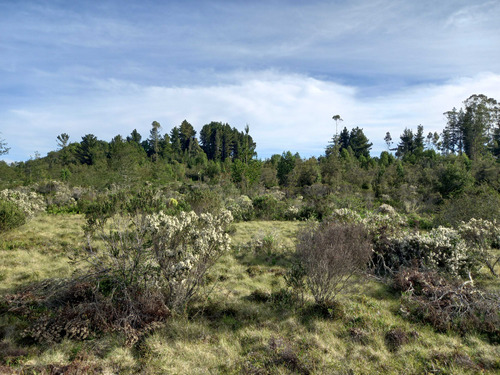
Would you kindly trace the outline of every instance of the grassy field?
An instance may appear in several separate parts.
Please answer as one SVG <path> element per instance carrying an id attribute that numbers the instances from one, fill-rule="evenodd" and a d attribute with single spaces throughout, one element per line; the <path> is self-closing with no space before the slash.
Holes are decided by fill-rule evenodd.
<path id="1" fill-rule="evenodd" d="M 205 300 L 199 301 L 182 316 L 175 316 L 131 347 L 126 347 L 124 337 L 116 333 L 81 341 L 66 340 L 49 345 L 21 345 L 15 335 L 26 326 L 22 319 L 6 312 L 0 318 L 0 373 L 49 374 L 53 373 L 154 374 L 418 374 L 425 373 L 454 374 L 500 373 L 500 348 L 478 335 L 461 336 L 453 332 L 437 333 L 429 326 L 408 321 L 400 315 L 400 296 L 388 286 L 375 280 L 366 281 L 356 290 L 340 296 L 338 309 L 329 318 L 316 313 L 306 304 L 302 307 L 288 303 L 283 276 L 289 266 L 296 232 L 303 222 L 250 222 L 234 224 L 232 236 L 233 251 L 222 257 L 209 274 L 211 292 Z M 72 249 L 83 246 L 82 217 L 77 215 L 38 216 L 27 225 L 3 235 L 0 241 L 0 294 L 4 296 L 25 285 L 48 278 L 71 276 L 72 265 L 68 257 Z"/>

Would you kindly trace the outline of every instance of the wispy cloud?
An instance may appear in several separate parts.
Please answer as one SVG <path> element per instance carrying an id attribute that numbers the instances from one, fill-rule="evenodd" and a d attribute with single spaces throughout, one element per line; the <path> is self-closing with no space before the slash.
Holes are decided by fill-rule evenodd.
<path id="1" fill-rule="evenodd" d="M 226 121 L 242 129 L 247 122 L 263 156 L 289 149 L 306 154 L 320 154 L 333 133 L 332 114 L 342 114 L 345 126 L 362 126 L 378 151 L 383 148 L 384 131 L 399 132 L 406 126 L 414 127 L 420 123 L 430 130 L 440 130 L 443 125 L 442 112 L 458 105 L 472 93 L 482 93 L 499 99 L 500 49 L 499 1 L 486 1 L 472 4 L 467 0 L 410 2 L 401 0 L 347 1 L 316 0 L 301 2 L 283 0 L 263 1 L 136 1 L 123 0 L 104 2 L 64 2 L 44 1 L 0 2 L 0 129 L 12 148 L 9 158 L 24 160 L 36 150 L 44 153 L 54 148 L 57 134 L 67 131 L 75 141 L 88 132 L 105 139 L 138 128 L 145 136 L 152 120 L 159 120 L 167 130 L 186 118 L 198 128 L 212 120 Z"/>
<path id="2" fill-rule="evenodd" d="M 441 85 L 422 85 L 403 90 L 398 93 L 369 98 L 360 95 L 361 89 L 319 80 L 301 75 L 282 74 L 275 71 L 253 72 L 237 72 L 224 79 L 232 82 L 225 85 L 177 87 L 143 86 L 115 80 L 93 82 L 96 95 L 83 98 L 61 98 L 49 105 L 11 110 L 4 122 L 4 136 L 12 147 L 11 156 L 33 154 L 35 150 L 45 153 L 55 148 L 57 135 L 63 132 L 70 134 L 72 141 L 78 141 L 85 133 L 93 133 L 101 139 L 110 140 L 116 134 L 128 135 L 135 127 L 144 137 L 148 134 L 151 122 L 155 120 L 161 123 L 165 132 L 186 119 L 199 131 L 203 125 L 211 121 L 224 121 L 242 130 L 247 123 L 257 143 L 260 156 L 265 157 L 287 150 L 298 151 L 304 156 L 321 155 L 336 129 L 330 117 L 339 113 L 344 119 L 342 126 L 363 128 L 367 136 L 374 144 L 374 153 L 384 150 L 383 137 L 388 130 L 396 140 L 405 127 L 414 128 L 421 123 L 427 131 L 441 131 L 445 124 L 443 112 L 459 106 L 470 94 L 483 93 L 492 97 L 500 97 L 500 75 L 484 74 L 469 78 L 450 81 Z"/>

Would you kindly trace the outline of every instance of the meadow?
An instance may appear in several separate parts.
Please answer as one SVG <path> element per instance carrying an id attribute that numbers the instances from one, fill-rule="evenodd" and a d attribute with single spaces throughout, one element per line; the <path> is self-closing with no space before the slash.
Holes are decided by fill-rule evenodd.
<path id="1" fill-rule="evenodd" d="M 23 341 L 19 335 L 28 325 L 28 320 L 14 311 L 8 303 L 9 297 L 45 280 L 70 278 L 75 267 L 70 258 L 73 250 L 85 246 L 83 214 L 65 214 L 51 215 L 44 213 L 22 226 L 2 234 L 0 241 L 0 294 L 2 298 L 0 322 L 0 374 L 80 374 L 91 373 L 114 374 L 417 374 L 425 373 L 454 374 L 498 373 L 500 369 L 500 346 L 478 332 L 461 333 L 450 330 L 441 333 L 429 324 L 408 319 L 402 310 L 402 294 L 386 279 L 370 275 L 363 277 L 362 282 L 339 294 L 332 309 L 326 312 L 317 308 L 310 293 L 306 291 L 301 304 L 287 285 L 285 277 L 293 262 L 297 232 L 308 223 L 301 221 L 256 221 L 232 223 L 230 227 L 231 247 L 207 273 L 203 292 L 182 311 L 173 314 L 131 344 L 123 333 L 117 331 L 91 335 L 83 340 L 65 338 L 48 343 Z M 484 272 L 483 283 L 488 289 L 498 291 L 499 281 Z"/>

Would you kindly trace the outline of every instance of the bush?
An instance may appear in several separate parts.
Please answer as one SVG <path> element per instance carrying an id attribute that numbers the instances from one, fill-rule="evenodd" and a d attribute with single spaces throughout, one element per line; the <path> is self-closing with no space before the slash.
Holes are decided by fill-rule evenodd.
<path id="1" fill-rule="evenodd" d="M 45 210 L 46 206 L 44 201 L 42 197 L 38 194 L 34 192 L 27 192 L 16 190 L 7 189 L 0 191 L 0 199 L 6 201 L 13 203 L 21 210 L 22 210 L 27 220 L 33 217 L 37 214 Z"/>
<path id="2" fill-rule="evenodd" d="M 500 194 L 496 190 L 481 186 L 481 187 L 471 189 L 459 195 L 446 200 L 442 204 L 436 217 L 436 223 L 442 225 L 457 225 L 462 221 L 468 221 L 472 218 L 490 220 L 488 221 L 500 220 Z"/>
<path id="3" fill-rule="evenodd" d="M 370 259 L 372 252 L 371 242 L 367 232 L 363 226 L 359 225 L 339 224 L 326 222 L 308 228 L 299 234 L 296 252 L 297 257 L 305 273 L 306 284 L 312 293 L 317 304 L 325 305 L 333 301 L 338 293 L 351 282 L 355 282 L 353 277 L 357 272 L 365 268 Z"/>
<path id="4" fill-rule="evenodd" d="M 254 198 L 253 203 L 256 218 L 260 219 L 269 220 L 279 220 L 283 219 L 285 210 L 286 208 L 284 202 L 279 200 L 271 194 L 267 194 Z"/>
<path id="5" fill-rule="evenodd" d="M 469 272 L 476 272 L 481 263 L 486 265 L 492 274 L 496 276 L 494 268 L 500 259 L 491 249 L 500 245 L 500 230 L 495 220 L 491 222 L 484 220 L 471 219 L 468 223 L 462 222 L 456 229 L 439 226 L 425 233 L 410 233 L 398 232 L 380 236 L 375 243 L 375 252 L 374 263 L 376 271 L 380 274 L 395 272 L 402 268 L 413 266 L 415 262 L 422 266 L 446 272 L 454 276 L 467 276 Z"/>
<path id="6" fill-rule="evenodd" d="M 470 332 L 479 332 L 487 335 L 492 342 L 500 343 L 500 301 L 499 297 L 481 291 L 473 286 L 472 279 L 463 283 L 451 282 L 440 276 L 434 271 L 421 271 L 417 269 L 405 269 L 394 276 L 394 287 L 403 293 L 400 312 L 413 320 L 429 323 L 438 331 L 444 331 L 451 330 L 466 334 Z"/>
<path id="7" fill-rule="evenodd" d="M 253 214 L 254 214 L 252 201 L 247 195 L 242 195 L 236 199 L 229 199 L 226 203 L 226 207 L 232 214 L 235 221 L 249 221 L 253 218 Z"/>
<path id="8" fill-rule="evenodd" d="M 204 184 L 194 185 L 188 190 L 186 200 L 192 209 L 194 211 L 198 214 L 205 212 L 209 212 L 217 214 L 222 211 L 223 205 L 223 200 L 222 198 L 223 194 L 219 190 Z"/>
<path id="9" fill-rule="evenodd" d="M 121 289 L 136 288 L 150 290 L 158 290 L 169 308 L 180 311 L 198 292 L 208 269 L 212 266 L 221 254 L 229 249 L 229 236 L 225 233 L 225 229 L 232 219 L 230 212 L 224 211 L 218 216 L 183 212 L 177 217 L 167 215 L 162 212 L 149 215 L 130 215 L 114 217 L 109 226 L 112 228 L 107 231 L 101 227 L 95 234 L 98 239 L 104 242 L 105 248 L 101 250 L 94 248 L 91 239 L 85 259 L 90 263 L 92 273 L 105 275 L 113 280 Z"/>
<path id="10" fill-rule="evenodd" d="M 229 237 L 225 232 L 225 226 L 233 219 L 227 210 L 216 216 L 209 214 L 182 213 L 177 217 L 167 215 L 162 212 L 155 214 L 115 215 L 103 225 L 94 228 L 88 235 L 88 244 L 77 260 L 82 267 L 71 280 L 49 281 L 35 288 L 7 298 L 7 308 L 27 318 L 32 323 L 25 332 L 25 337 L 38 342 L 50 343 L 65 339 L 85 339 L 106 331 L 120 331 L 126 335 L 127 344 L 133 344 L 145 333 L 170 316 L 172 312 L 183 312 L 188 303 L 200 293 L 206 282 L 205 277 L 207 271 L 223 253 L 229 249 Z"/>
<path id="11" fill-rule="evenodd" d="M 11 202 L 4 200 L 0 199 L 0 233 L 18 227 L 22 225 L 26 222 L 26 217 L 23 211 L 15 204 Z"/>

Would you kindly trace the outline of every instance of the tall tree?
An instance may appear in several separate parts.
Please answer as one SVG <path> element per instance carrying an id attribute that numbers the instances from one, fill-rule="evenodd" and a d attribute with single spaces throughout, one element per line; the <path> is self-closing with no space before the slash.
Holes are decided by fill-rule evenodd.
<path id="1" fill-rule="evenodd" d="M 296 157 L 289 151 L 282 153 L 280 160 L 277 165 L 277 175 L 279 182 L 280 186 L 287 186 L 289 181 L 289 177 L 291 173 L 294 169 L 296 164 Z"/>
<path id="2" fill-rule="evenodd" d="M 384 138 L 384 140 L 386 143 L 388 150 L 389 151 L 393 151 L 392 147 L 391 149 L 393 143 L 391 134 L 389 133 L 391 132 L 386 132 L 386 134 Z"/>
<path id="3" fill-rule="evenodd" d="M 179 128 L 179 137 L 182 151 L 190 150 L 189 149 L 190 145 L 193 141 L 195 137 L 196 133 L 196 132 L 191 124 L 185 120 L 181 123 L 181 124 Z"/>
<path id="4" fill-rule="evenodd" d="M 182 153 L 182 147 L 181 143 L 179 127 L 175 126 L 177 127 L 173 127 L 170 133 L 170 140 L 173 154 L 177 157 L 180 157 Z"/>
<path id="5" fill-rule="evenodd" d="M 67 133 L 63 133 L 57 136 L 57 144 L 60 149 L 61 149 L 65 148 L 68 144 L 69 139 L 69 135 Z"/>
<path id="6" fill-rule="evenodd" d="M 140 134 L 135 128 L 131 133 L 131 135 L 129 136 L 127 136 L 127 142 L 129 142 L 139 144 L 141 143 L 142 136 Z"/>
<path id="7" fill-rule="evenodd" d="M 444 153 L 466 153 L 470 159 L 476 159 L 488 152 L 488 150 L 492 150 L 492 146 L 495 142 L 496 129 L 500 128 L 500 104 L 494 99 L 481 94 L 479 95 L 471 95 L 468 99 L 464 101 L 464 108 L 457 111 L 455 107 L 450 111 L 444 113 L 447 118 L 447 124 L 442 135 L 442 148 Z"/>
<path id="8" fill-rule="evenodd" d="M 369 159 L 370 154 L 370 150 L 373 144 L 369 142 L 368 138 L 364 135 L 363 130 L 358 127 L 352 129 L 349 138 L 349 145 L 353 151 L 355 156 L 359 159 L 362 156 Z"/>
<path id="9" fill-rule="evenodd" d="M 160 134 L 161 126 L 159 122 L 155 121 L 153 121 L 151 125 L 152 127 L 150 131 L 150 136 L 148 140 L 149 144 L 149 150 L 148 154 L 152 157 L 152 161 L 157 162 L 158 160 L 160 148 L 161 135 Z"/>
<path id="10" fill-rule="evenodd" d="M 414 138 L 413 131 L 410 129 L 406 128 L 403 132 L 400 137 L 400 142 L 397 147 L 396 154 L 397 157 L 402 158 L 408 154 L 410 154 L 414 149 Z"/>
<path id="11" fill-rule="evenodd" d="M 442 133 L 442 149 L 445 154 L 451 153 L 454 154 L 456 153 L 461 154 L 463 153 L 463 129 L 464 113 L 462 109 L 458 111 L 455 107 L 450 111 L 443 113 L 447 118 L 447 124 L 445 128 Z"/>
<path id="12" fill-rule="evenodd" d="M 91 165 L 95 164 L 98 154 L 98 141 L 96 136 L 92 134 L 88 134 L 83 136 L 81 141 L 76 151 L 78 160 L 83 164 Z"/>

